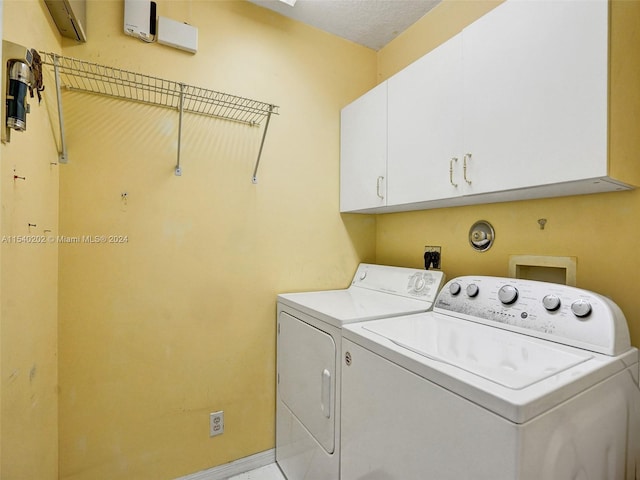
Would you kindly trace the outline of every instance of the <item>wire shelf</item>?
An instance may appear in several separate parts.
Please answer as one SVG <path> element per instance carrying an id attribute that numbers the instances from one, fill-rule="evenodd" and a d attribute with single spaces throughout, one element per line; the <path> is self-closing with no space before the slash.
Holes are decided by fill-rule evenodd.
<path id="1" fill-rule="evenodd" d="M 61 87 L 70 90 L 96 94 L 178 110 L 180 115 L 178 134 L 177 165 L 175 171 L 177 176 L 183 175 L 180 164 L 182 125 L 182 115 L 186 112 L 234 121 L 253 126 L 258 126 L 266 120 L 252 179 L 252 183 L 257 183 L 257 172 L 271 116 L 278 113 L 278 106 L 271 104 L 168 80 L 46 52 L 40 52 L 43 65 L 51 66 L 55 77 L 58 105 L 61 150 L 59 158 L 61 163 L 67 163 L 67 155 L 61 101 Z"/>
<path id="2" fill-rule="evenodd" d="M 271 114 L 278 114 L 278 107 L 271 104 L 155 77 L 45 52 L 40 52 L 44 64 L 58 69 L 62 87 L 71 90 L 86 92 L 175 109 L 179 109 L 182 96 L 182 108 L 187 112 L 236 121 L 250 125 L 257 126 Z"/>

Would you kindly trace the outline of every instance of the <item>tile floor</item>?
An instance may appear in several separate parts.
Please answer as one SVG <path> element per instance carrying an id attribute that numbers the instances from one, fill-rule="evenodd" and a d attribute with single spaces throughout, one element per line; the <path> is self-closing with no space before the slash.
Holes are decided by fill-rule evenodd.
<path id="1" fill-rule="evenodd" d="M 245 473 L 231 477 L 227 480 L 286 480 L 285 476 L 281 472 L 278 467 L 275 463 L 273 463 Z"/>

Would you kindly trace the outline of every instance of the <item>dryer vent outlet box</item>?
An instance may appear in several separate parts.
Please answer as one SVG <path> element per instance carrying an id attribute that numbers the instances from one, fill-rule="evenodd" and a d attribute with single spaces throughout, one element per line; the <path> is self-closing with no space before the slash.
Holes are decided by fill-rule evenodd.
<path id="1" fill-rule="evenodd" d="M 45 0 L 46 5 L 58 29 L 63 36 L 85 43 L 87 39 L 84 27 L 86 23 L 86 0 Z"/>
<path id="2" fill-rule="evenodd" d="M 158 43 L 184 50 L 193 53 L 197 53 L 198 43 L 198 28 L 193 26 L 160 16 L 158 19 Z"/>
<path id="3" fill-rule="evenodd" d="M 124 5 L 124 33 L 141 39 L 148 42 L 151 42 L 156 33 L 156 3 L 148 0 L 125 0 Z"/>

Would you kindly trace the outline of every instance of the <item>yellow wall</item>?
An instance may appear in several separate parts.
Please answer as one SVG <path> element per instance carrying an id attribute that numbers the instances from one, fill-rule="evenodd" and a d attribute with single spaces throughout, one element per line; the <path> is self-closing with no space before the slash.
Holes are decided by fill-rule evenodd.
<path id="1" fill-rule="evenodd" d="M 58 262 L 56 243 L 32 244 L 16 243 L 20 241 L 38 240 L 58 229 L 58 172 L 56 147 L 51 125 L 49 108 L 55 101 L 48 92 L 40 106 L 36 99 L 30 99 L 31 112 L 27 117 L 27 132 L 12 132 L 11 142 L 1 147 L 0 185 L 2 205 L 0 231 L 2 242 L 0 246 L 0 288 L 1 292 L 0 317 L 1 367 L 0 401 L 1 438 L 0 477 L 7 480 L 58 479 L 57 325 L 57 280 Z M 50 28 L 43 2 L 4 1 L 3 38 L 28 47 L 52 51 L 60 48 L 58 37 Z M 14 180 L 14 174 L 26 178 Z"/>
<path id="2" fill-rule="evenodd" d="M 86 45 L 63 42 L 63 54 L 277 104 L 281 114 L 272 119 L 255 185 L 250 182 L 262 130 L 186 114 L 182 143 L 182 177 L 175 177 L 178 114 L 174 111 L 76 93 L 64 93 L 70 163 L 60 168 L 60 234 L 65 235 L 125 235 L 126 244 L 60 244 L 60 462 L 62 480 L 172 479 L 274 447 L 275 371 L 275 294 L 285 291 L 346 287 L 359 261 L 375 261 L 375 218 L 354 215 L 341 217 L 338 212 L 339 110 L 376 83 L 376 53 L 291 21 L 244 1 L 158 1 L 158 13 L 199 27 L 199 52 L 195 55 L 157 44 L 149 45 L 122 34 L 122 1 L 89 1 Z M 208 437 L 208 414 L 217 410 L 225 411 L 225 434 L 214 438 Z"/>
<path id="3" fill-rule="evenodd" d="M 442 245 L 443 269 L 449 277 L 471 273 L 507 276 L 509 255 L 523 254 L 577 257 L 577 285 L 610 296 L 626 314 L 634 344 L 640 346 L 640 300 L 634 280 L 640 268 L 638 245 L 640 225 L 636 220 L 640 211 L 640 191 L 593 195 L 444 209 L 377 216 L 376 262 L 420 267 L 425 245 Z M 637 39 L 640 26 L 640 2 L 617 1 L 612 3 L 611 101 L 610 156 L 616 160 L 630 159 L 637 163 L 640 94 L 637 87 L 640 70 Z M 447 0 L 379 53 L 379 75 L 381 79 L 387 78 L 459 31 L 467 24 L 495 6 L 496 2 Z M 496 244 L 488 251 L 480 253 L 473 251 L 467 240 L 469 229 L 474 222 L 482 219 L 490 221 L 496 230 Z M 536 221 L 540 218 L 547 218 L 546 228 L 542 231 Z"/>
<path id="4" fill-rule="evenodd" d="M 66 55 L 278 104 L 282 114 L 272 119 L 256 186 L 251 181 L 261 130 L 186 114 L 183 138 L 182 177 L 174 176 L 178 115 L 173 111 L 70 92 L 63 96 L 70 164 L 54 166 L 56 155 L 50 120 L 53 86 L 49 75 L 44 106 L 32 105 L 28 131 L 1 148 L 1 235 L 26 235 L 51 229 L 55 235 L 126 235 L 124 244 L 1 245 L 0 251 L 0 428 L 0 477 L 10 479 L 56 479 L 68 480 L 171 479 L 274 447 L 275 300 L 277 292 L 346 286 L 359 260 L 419 267 L 424 244 L 443 245 L 443 266 L 449 277 L 474 272 L 505 276 L 510 253 L 578 256 L 578 285 L 610 295 L 627 313 L 635 345 L 640 344 L 640 305 L 632 280 L 640 267 L 635 241 L 640 229 L 634 218 L 640 208 L 640 194 L 629 192 L 374 216 L 338 214 L 339 109 L 440 43 L 500 2 L 448 0 L 377 54 L 241 1 L 158 1 L 158 14 L 199 26 L 199 51 L 195 56 L 165 46 L 145 44 L 122 33 L 122 0 L 89 0 L 86 45 L 59 38 L 41 0 L 4 1 L 4 38 Z M 487 253 L 474 253 L 468 245 L 467 231 L 480 218 L 493 222 L 498 241 Z M 208 438 L 208 413 L 224 409 L 226 434 Z M 628 112 L 616 115 L 615 121 L 638 126 Z M 546 230 L 540 230 L 537 218 L 547 218 Z M 13 181 L 14 169 L 28 181 Z M 621 58 L 619 65 L 637 65 Z"/>

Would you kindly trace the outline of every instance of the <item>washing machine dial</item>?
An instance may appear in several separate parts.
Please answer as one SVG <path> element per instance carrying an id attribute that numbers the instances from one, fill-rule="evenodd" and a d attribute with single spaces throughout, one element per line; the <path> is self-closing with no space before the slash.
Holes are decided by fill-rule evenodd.
<path id="1" fill-rule="evenodd" d="M 517 288 L 511 285 L 504 285 L 499 289 L 498 293 L 498 297 L 501 302 L 506 305 L 513 304 L 518 298 L 518 292 Z"/>
<path id="2" fill-rule="evenodd" d="M 588 301 L 583 299 L 580 299 L 573 302 L 571 306 L 571 309 L 574 314 L 575 315 L 580 318 L 585 318 L 590 314 L 592 310 L 592 306 Z"/>
<path id="3" fill-rule="evenodd" d="M 545 309 L 551 312 L 556 311 L 560 308 L 561 304 L 560 297 L 554 294 L 548 294 L 543 297 L 542 303 Z"/>
<path id="4" fill-rule="evenodd" d="M 451 294 L 451 295 L 455 296 L 459 294 L 461 290 L 461 286 L 458 282 L 454 282 L 449 285 L 449 290 Z"/>
<path id="5" fill-rule="evenodd" d="M 466 291 L 467 295 L 471 298 L 476 297 L 479 293 L 479 288 L 477 284 L 471 283 L 473 284 L 470 284 L 466 287 Z"/>

